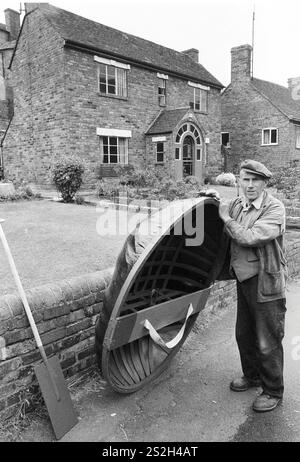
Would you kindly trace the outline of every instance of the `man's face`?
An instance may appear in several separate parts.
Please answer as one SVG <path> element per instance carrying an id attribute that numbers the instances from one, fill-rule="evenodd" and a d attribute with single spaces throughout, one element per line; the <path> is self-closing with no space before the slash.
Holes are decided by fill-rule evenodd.
<path id="1" fill-rule="evenodd" d="M 244 195 L 246 199 L 250 202 L 252 202 L 261 195 L 266 186 L 266 182 L 262 176 L 253 173 L 249 173 L 244 170 L 241 170 L 240 175 L 240 185 Z"/>

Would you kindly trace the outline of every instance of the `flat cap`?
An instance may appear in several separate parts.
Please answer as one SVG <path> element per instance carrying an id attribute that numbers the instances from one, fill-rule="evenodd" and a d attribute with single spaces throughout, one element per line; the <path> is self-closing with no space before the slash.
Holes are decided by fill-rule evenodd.
<path id="1" fill-rule="evenodd" d="M 262 176 L 266 179 L 272 178 L 272 174 L 265 165 L 260 162 L 254 160 L 248 159 L 242 162 L 240 168 L 250 173 L 251 173 Z"/>

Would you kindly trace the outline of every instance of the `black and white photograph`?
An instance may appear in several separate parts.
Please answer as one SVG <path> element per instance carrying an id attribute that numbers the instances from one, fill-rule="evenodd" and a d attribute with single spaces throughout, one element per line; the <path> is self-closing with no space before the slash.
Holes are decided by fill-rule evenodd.
<path id="1" fill-rule="evenodd" d="M 292 0 L 67 0 L 37 3 L 2 0 L 0 16 L 0 443 L 74 443 L 74 456 L 79 443 L 89 443 L 83 451 L 102 457 L 203 457 L 203 443 L 300 443 L 300 174 L 300 1 Z"/>

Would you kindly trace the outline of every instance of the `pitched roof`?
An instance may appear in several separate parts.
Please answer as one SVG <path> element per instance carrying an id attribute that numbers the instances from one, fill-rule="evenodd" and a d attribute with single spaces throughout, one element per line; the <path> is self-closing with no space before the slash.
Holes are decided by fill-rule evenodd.
<path id="1" fill-rule="evenodd" d="M 189 108 L 183 108 L 171 110 L 165 110 L 159 114 L 159 115 L 154 121 L 146 133 L 148 135 L 171 133 L 179 122 L 180 122 L 187 112 L 188 112 Z"/>
<path id="2" fill-rule="evenodd" d="M 201 65 L 193 61 L 188 55 L 135 36 L 120 31 L 74 14 L 46 3 L 41 4 L 36 4 L 60 35 L 67 43 L 81 45 L 91 50 L 102 52 L 109 54 L 116 57 L 125 58 L 129 59 L 133 62 L 147 65 L 161 71 L 178 74 L 187 78 L 212 85 L 221 88 L 225 87 Z"/>
<path id="3" fill-rule="evenodd" d="M 255 78 L 253 78 L 251 82 L 256 88 L 258 90 L 265 96 L 278 108 L 286 115 L 291 119 L 300 120 L 300 100 L 295 100 L 291 97 L 289 89 L 283 86 L 270 82 L 262 80 Z"/>

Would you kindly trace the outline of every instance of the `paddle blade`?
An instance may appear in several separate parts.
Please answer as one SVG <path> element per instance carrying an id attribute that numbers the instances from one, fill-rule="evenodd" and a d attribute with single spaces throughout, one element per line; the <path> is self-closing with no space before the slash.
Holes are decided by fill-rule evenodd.
<path id="1" fill-rule="evenodd" d="M 69 391 L 67 387 L 59 361 L 57 357 L 54 356 L 48 359 L 58 391 L 59 397 L 61 399 L 58 400 L 46 366 L 43 362 L 34 367 L 35 373 L 44 399 L 56 438 L 59 439 L 71 429 L 75 426 L 78 421 L 77 415 L 74 410 Z"/>

